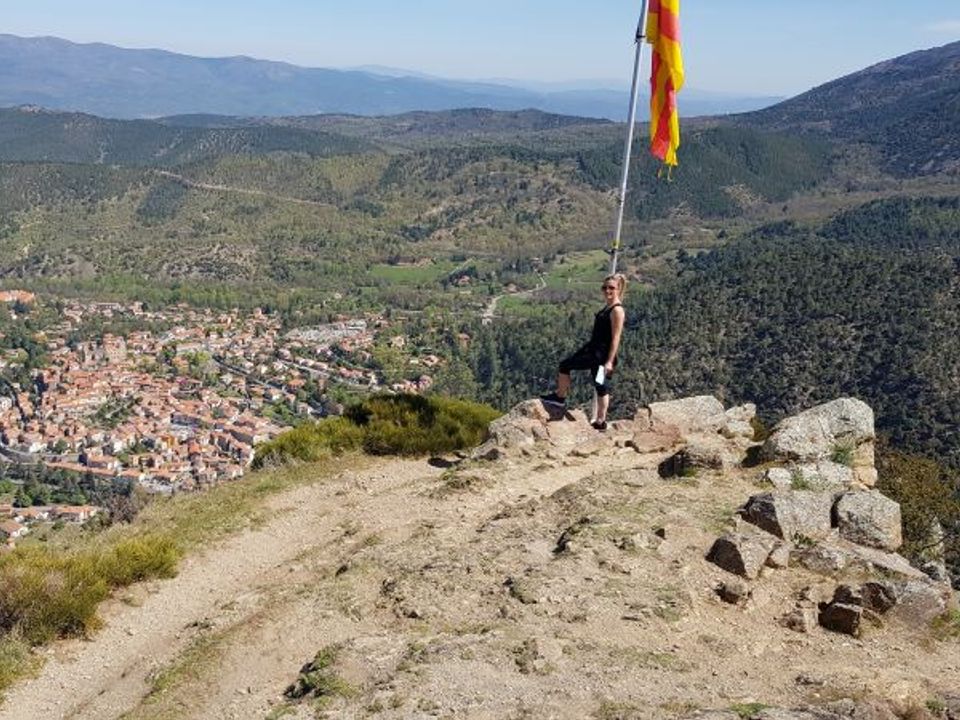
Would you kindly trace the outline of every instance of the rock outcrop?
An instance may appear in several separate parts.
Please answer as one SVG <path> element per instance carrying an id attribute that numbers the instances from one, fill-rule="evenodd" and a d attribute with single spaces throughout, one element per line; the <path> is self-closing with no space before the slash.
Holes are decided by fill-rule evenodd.
<path id="1" fill-rule="evenodd" d="M 817 606 L 809 597 L 798 601 L 794 609 L 782 618 L 783 625 L 807 633 L 815 621 L 828 630 L 859 636 L 866 621 L 877 622 L 895 620 L 922 630 L 954 604 L 953 593 L 938 573 L 919 570 L 895 552 L 903 545 L 900 506 L 871 487 L 875 484 L 873 410 L 858 400 L 842 399 L 807 410 L 778 424 L 763 446 L 761 455 L 770 463 L 761 476 L 776 489 L 750 497 L 738 514 L 756 530 L 749 532 L 739 531 L 719 537 L 705 557 L 726 571 L 752 581 L 762 577 L 765 569 L 794 565 L 825 576 L 841 579 L 845 577 L 870 578 L 858 586 L 839 584 L 832 599 Z M 716 407 L 700 401 L 694 405 L 710 411 L 708 427 L 721 427 Z M 775 554 L 786 551 L 790 557 L 786 563 L 776 562 Z"/>
<path id="2" fill-rule="evenodd" d="M 840 535 L 846 539 L 859 544 L 891 551 L 899 549 L 902 544 L 902 531 L 900 505 L 876 491 L 846 493 L 838 501 L 835 508 Z"/>
<path id="3" fill-rule="evenodd" d="M 875 486 L 877 477 L 874 461 L 874 445 L 875 435 L 873 410 L 859 399 L 843 398 L 810 409 L 779 422 L 763 446 L 763 456 L 770 461 L 791 462 L 801 469 L 828 460 L 850 465 L 856 481 L 866 487 Z"/>
<path id="4" fill-rule="evenodd" d="M 744 519 L 769 533 L 787 541 L 802 540 L 822 540 L 829 536 L 833 529 L 831 520 L 834 500 L 832 493 L 805 491 L 781 491 L 756 495 L 750 498 L 741 513 Z"/>
<path id="5" fill-rule="evenodd" d="M 769 574 L 793 568 L 836 581 L 836 592 L 819 602 L 811 592 L 802 593 L 780 622 L 794 631 L 809 633 L 817 627 L 857 636 L 868 626 L 893 621 L 922 629 L 951 606 L 954 598 L 948 585 L 914 567 L 896 552 L 903 543 L 899 505 L 873 488 L 877 478 L 874 462 L 874 417 L 871 408 L 857 399 L 843 398 L 810 409 L 781 421 L 763 443 L 754 440 L 756 409 L 752 404 L 727 409 L 713 396 L 700 396 L 652 404 L 638 411 L 632 421 L 613 422 L 608 433 L 597 433 L 581 411 L 547 407 L 538 401 L 524 402 L 490 426 L 490 440 L 473 454 L 478 460 L 531 456 L 574 462 L 617 450 L 662 455 L 658 470 L 661 477 L 720 477 L 728 471 L 741 471 L 748 458 L 765 462 L 757 480 L 773 485 L 773 490 L 752 495 L 740 509 L 736 527 L 716 538 L 706 553 L 706 559 L 730 575 L 718 581 L 714 589 L 720 598 L 741 608 L 753 602 L 755 583 L 762 583 Z"/>
<path id="6" fill-rule="evenodd" d="M 707 560 L 732 573 L 750 579 L 756 579 L 777 545 L 777 539 L 768 534 L 755 531 L 730 533 L 718 538 L 707 554 Z"/>

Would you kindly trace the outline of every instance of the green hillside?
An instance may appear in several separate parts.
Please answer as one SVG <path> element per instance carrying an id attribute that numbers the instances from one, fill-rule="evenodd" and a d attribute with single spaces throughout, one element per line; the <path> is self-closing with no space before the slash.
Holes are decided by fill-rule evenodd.
<path id="1" fill-rule="evenodd" d="M 874 150 L 881 168 L 901 176 L 927 175 L 941 172 L 956 173 L 960 167 L 960 62 L 960 41 L 940 47 L 913 53 L 884 62 L 824 85 L 773 107 L 742 116 L 741 121 L 754 127 L 828 134 L 838 139 L 866 144 Z"/>
<path id="2" fill-rule="evenodd" d="M 371 146 L 361 140 L 319 131 L 309 131 L 291 127 L 252 126 L 207 128 L 197 127 L 173 127 L 150 121 L 118 121 L 77 113 L 58 113 L 32 109 L 0 109 L 0 162 L 46 162 L 135 166 L 174 166 L 234 154 L 260 154 L 286 151 L 318 156 L 339 155 L 363 151 Z"/>
<path id="3" fill-rule="evenodd" d="M 755 130 L 726 126 L 720 126 L 685 134 L 683 145 L 683 165 L 672 174 L 672 179 L 659 182 L 637 182 L 631 186 L 630 202 L 638 219 L 645 220 L 661 217 L 681 209 L 701 218 L 738 216 L 751 202 L 776 202 L 785 200 L 795 193 L 810 189 L 829 177 L 832 161 L 832 148 L 827 141 L 811 137 L 793 136 L 781 133 L 759 133 Z M 621 166 L 622 144 L 613 144 L 598 150 L 581 152 L 578 157 L 584 177 L 600 188 L 616 187 Z M 636 162 L 636 173 L 639 178 L 654 178 L 660 169 L 655 159 L 643 153 Z"/>
<path id="4" fill-rule="evenodd" d="M 220 118 L 125 122 L 21 109 L 0 112 L 0 256 L 0 277 L 57 279 L 66 285 L 109 277 L 126 277 L 156 285 L 204 280 L 240 284 L 267 283 L 318 290 L 383 284 L 367 273 L 368 267 L 399 261 L 482 261 L 490 271 L 482 278 L 496 284 L 531 257 L 549 258 L 561 251 L 600 248 L 608 242 L 620 172 L 620 126 L 531 112 L 456 111 L 385 118 L 334 117 L 266 122 Z M 654 161 L 638 159 L 628 222 L 634 236 L 641 223 L 660 218 L 731 218 L 760 203 L 777 202 L 817 185 L 829 175 L 831 156 L 828 144 L 749 129 L 715 128 L 690 132 L 685 139 L 685 162 L 672 181 L 657 179 Z"/>

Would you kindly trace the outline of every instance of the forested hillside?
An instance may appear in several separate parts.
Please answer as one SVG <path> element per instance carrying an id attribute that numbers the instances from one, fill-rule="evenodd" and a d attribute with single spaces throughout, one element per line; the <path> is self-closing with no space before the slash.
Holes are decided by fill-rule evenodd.
<path id="1" fill-rule="evenodd" d="M 742 121 L 750 126 L 784 130 L 802 130 L 854 142 L 866 143 L 874 149 L 883 168 L 902 176 L 960 171 L 960 41 L 942 47 L 913 53 L 884 62 L 824 85 L 773 107 L 742 116 Z"/>
<path id="2" fill-rule="evenodd" d="M 355 153 L 370 149 L 369 145 L 360 140 L 318 130 L 308 131 L 293 127 L 237 124 L 233 127 L 211 128 L 167 125 L 150 121 L 116 121 L 78 113 L 59 113 L 26 108 L 0 110 L 0 161 L 77 163 L 81 164 L 139 166 L 170 166 L 187 164 L 229 155 L 293 152 L 322 157 Z"/>
<path id="3" fill-rule="evenodd" d="M 955 198 L 882 201 L 842 214 L 817 228 L 805 228 L 789 222 L 766 226 L 721 249 L 694 257 L 681 255 L 677 280 L 652 292 L 634 292 L 627 303 L 629 320 L 615 395 L 620 413 L 629 413 L 636 404 L 695 393 L 722 393 L 728 403 L 755 402 L 768 422 L 839 395 L 860 396 L 877 410 L 877 425 L 898 447 L 924 453 L 960 467 L 960 224 L 960 201 Z M 588 312 L 558 312 L 545 303 L 533 319 L 481 331 L 469 360 L 480 385 L 479 396 L 504 405 L 547 387 L 556 360 L 588 333 Z"/>
<path id="4" fill-rule="evenodd" d="M 64 283 L 126 277 L 152 284 L 204 280 L 238 284 L 272 283 L 326 290 L 367 283 L 369 266 L 395 262 L 479 261 L 489 272 L 479 274 L 493 282 L 512 267 L 562 252 L 606 245 L 619 179 L 622 128 L 608 123 L 529 112 L 509 113 L 470 110 L 377 119 L 342 117 L 263 122 L 224 118 L 191 118 L 127 122 L 22 109 L 0 113 L 0 277 L 56 279 Z M 718 127 L 688 131 L 684 145 L 688 160 L 672 180 L 656 179 L 657 166 L 649 159 L 637 160 L 635 189 L 629 200 L 628 229 L 652 219 L 682 217 L 712 219 L 735 217 L 758 203 L 778 202 L 823 183 L 829 177 L 833 151 L 826 142 L 749 129 Z"/>

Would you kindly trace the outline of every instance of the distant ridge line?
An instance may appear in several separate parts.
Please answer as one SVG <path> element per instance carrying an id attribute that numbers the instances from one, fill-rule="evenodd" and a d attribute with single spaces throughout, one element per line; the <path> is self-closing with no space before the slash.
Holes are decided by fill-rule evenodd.
<path id="1" fill-rule="evenodd" d="M 360 70 L 307 68 L 280 61 L 262 60 L 243 55 L 224 57 L 196 57 L 159 49 L 127 49 L 103 43 L 76 43 L 56 37 L 25 38 L 0 33 L 0 106 L 37 105 L 54 109 L 80 111 L 111 118 L 138 119 L 195 114 L 242 116 L 291 116 L 339 113 L 367 116 L 393 115 L 413 111 L 435 111 L 477 107 L 509 111 L 534 108 L 553 114 L 624 120 L 629 93 L 602 87 L 594 89 L 546 89 L 488 82 L 441 79 L 421 74 L 390 76 Z M 683 112 L 688 116 L 726 114 L 765 107 L 781 98 L 728 96 L 688 91 Z"/>

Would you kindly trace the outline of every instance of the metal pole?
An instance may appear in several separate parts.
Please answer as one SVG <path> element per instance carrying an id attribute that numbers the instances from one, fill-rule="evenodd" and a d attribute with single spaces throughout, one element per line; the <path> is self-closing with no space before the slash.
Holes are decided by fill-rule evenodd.
<path id="1" fill-rule="evenodd" d="M 644 43 L 649 5 L 649 0 L 643 0 L 643 7 L 636 35 L 636 51 L 629 111 L 628 128 L 624 156 L 615 233 L 611 255 L 610 274 L 616 273 L 620 247 L 629 171 L 636 117 L 636 109 L 639 87 L 642 50 Z"/>

